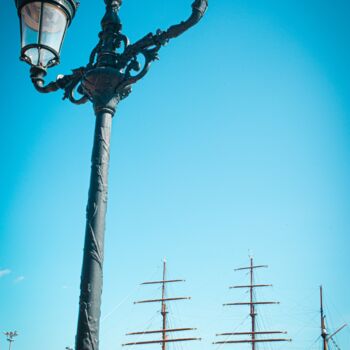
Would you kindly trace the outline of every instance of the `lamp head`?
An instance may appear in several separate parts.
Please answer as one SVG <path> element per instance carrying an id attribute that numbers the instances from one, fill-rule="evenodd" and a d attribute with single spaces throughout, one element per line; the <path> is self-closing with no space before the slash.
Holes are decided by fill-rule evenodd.
<path id="1" fill-rule="evenodd" d="M 61 48 L 66 31 L 71 22 L 74 17 L 78 4 L 75 0 L 16 0 L 16 4 L 20 20 L 21 34 L 21 59 L 33 66 L 46 70 L 48 68 L 58 64 L 60 59 L 60 54 Z"/>

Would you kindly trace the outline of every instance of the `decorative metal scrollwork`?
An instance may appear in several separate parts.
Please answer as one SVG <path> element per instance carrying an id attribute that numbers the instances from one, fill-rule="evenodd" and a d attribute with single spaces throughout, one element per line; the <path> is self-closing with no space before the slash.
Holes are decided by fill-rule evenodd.
<path id="1" fill-rule="evenodd" d="M 87 102 L 88 98 L 83 94 L 79 99 L 75 99 L 74 92 L 78 85 L 80 84 L 86 68 L 83 67 L 73 70 L 71 75 L 59 75 L 56 80 L 56 81 L 48 83 L 47 85 L 44 85 L 44 78 L 47 72 L 42 69 L 35 67 L 31 67 L 31 79 L 35 87 L 39 92 L 43 93 L 47 93 L 54 92 L 60 89 L 65 90 L 64 94 L 63 99 L 69 99 L 72 103 L 77 104 L 82 104 Z M 79 92 L 82 93 L 82 91 L 78 89 Z"/>
<path id="2" fill-rule="evenodd" d="M 121 0 L 105 0 L 106 6 L 106 13 L 102 21 L 102 30 L 99 35 L 99 41 L 95 48 L 91 52 L 88 64 L 84 67 L 74 69 L 70 75 L 60 76 L 55 81 L 44 86 L 44 79 L 46 71 L 36 67 L 32 67 L 31 72 L 31 78 L 36 89 L 41 92 L 46 93 L 56 91 L 59 89 L 64 89 L 64 99 L 68 99 L 75 104 L 82 104 L 94 99 L 90 81 L 92 73 L 96 70 L 96 75 L 93 80 L 99 84 L 95 89 L 101 95 L 105 87 L 107 92 L 110 93 L 110 88 L 103 85 L 103 77 L 99 79 L 95 77 L 101 72 L 101 68 L 105 68 L 109 70 L 110 74 L 114 74 L 118 77 L 114 79 L 115 86 L 113 90 L 118 101 L 128 96 L 131 91 L 131 86 L 144 77 L 150 69 L 151 63 L 159 58 L 158 53 L 162 46 L 166 45 L 170 40 L 177 37 L 200 21 L 207 9 L 208 5 L 208 0 L 195 0 L 192 5 L 192 13 L 188 19 L 170 27 L 166 31 L 157 30 L 155 34 L 150 33 L 134 43 L 130 44 L 129 39 L 121 32 L 122 28 L 118 13 L 121 5 Z M 84 88 L 84 80 L 89 74 L 89 91 Z M 79 93 L 81 97 L 75 98 L 75 92 Z M 139 58 L 143 57 L 142 63 Z"/>

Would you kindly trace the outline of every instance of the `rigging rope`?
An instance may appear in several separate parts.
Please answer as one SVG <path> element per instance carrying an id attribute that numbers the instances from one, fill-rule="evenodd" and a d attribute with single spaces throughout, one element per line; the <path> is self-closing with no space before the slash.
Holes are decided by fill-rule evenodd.
<path id="1" fill-rule="evenodd" d="M 133 289 L 131 289 L 129 293 L 110 311 L 103 317 L 102 316 L 101 323 L 102 323 L 112 315 L 130 298 L 132 294 L 136 294 L 142 286 L 143 285 L 139 284 Z M 152 279 L 159 269 L 159 267 L 157 267 L 152 274 L 150 278 L 151 279 Z"/>
<path id="2" fill-rule="evenodd" d="M 330 338 L 330 339 L 336 348 L 337 350 L 341 350 L 333 338 Z"/>

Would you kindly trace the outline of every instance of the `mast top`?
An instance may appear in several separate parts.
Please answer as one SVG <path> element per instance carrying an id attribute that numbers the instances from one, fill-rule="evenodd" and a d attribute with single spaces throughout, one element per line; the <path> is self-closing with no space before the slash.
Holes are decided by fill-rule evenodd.
<path id="1" fill-rule="evenodd" d="M 348 325 L 346 323 L 344 324 L 332 333 L 328 335 L 328 332 L 326 324 L 326 317 L 324 313 L 323 302 L 323 287 L 324 286 L 320 285 L 320 308 L 321 328 L 321 335 L 323 342 L 323 350 L 328 350 L 329 346 L 328 345 L 329 340 L 332 340 L 333 343 L 335 343 L 333 337 Z"/>
<path id="2" fill-rule="evenodd" d="M 271 301 L 257 301 L 254 292 L 256 288 L 267 287 L 273 286 L 270 284 L 260 284 L 254 283 L 254 275 L 255 269 L 268 267 L 268 265 L 254 265 L 253 257 L 250 256 L 250 266 L 237 268 L 234 271 L 249 270 L 249 284 L 231 286 L 230 289 L 243 288 L 248 288 L 250 297 L 248 301 L 222 304 L 225 306 L 248 306 L 250 310 L 251 324 L 251 328 L 249 331 L 237 332 L 230 332 L 215 334 L 218 336 L 246 336 L 250 338 L 246 339 L 227 339 L 215 342 L 213 344 L 239 344 L 246 343 L 251 344 L 252 350 L 256 349 L 257 344 L 271 342 L 284 342 L 291 341 L 291 339 L 283 338 L 259 338 L 260 335 L 287 334 L 285 331 L 272 331 L 256 330 L 256 318 L 257 314 L 255 306 L 260 305 L 279 304 L 279 302 Z"/>
<path id="3" fill-rule="evenodd" d="M 168 318 L 167 302 L 172 301 L 184 300 L 191 299 L 190 297 L 168 297 L 166 294 L 166 287 L 168 283 L 184 282 L 186 280 L 180 279 L 166 279 L 166 260 L 164 257 L 163 262 L 163 269 L 162 280 L 144 282 L 140 285 L 146 285 L 161 284 L 161 297 L 156 299 L 150 299 L 138 301 L 134 302 L 134 304 L 146 303 L 150 303 L 161 302 L 161 308 L 160 313 L 162 317 L 162 325 L 161 329 L 141 331 L 142 332 L 132 332 L 125 334 L 129 336 L 139 335 L 160 334 L 162 335 L 161 339 L 151 340 L 145 340 L 133 342 L 129 342 L 121 345 L 124 346 L 144 345 L 153 344 L 160 344 L 162 350 L 167 350 L 167 344 L 177 342 L 184 342 L 189 341 L 202 340 L 199 338 L 191 337 L 181 338 L 183 337 L 173 338 L 168 338 L 169 333 L 189 331 L 195 330 L 197 328 L 174 328 L 168 327 L 167 316 Z"/>

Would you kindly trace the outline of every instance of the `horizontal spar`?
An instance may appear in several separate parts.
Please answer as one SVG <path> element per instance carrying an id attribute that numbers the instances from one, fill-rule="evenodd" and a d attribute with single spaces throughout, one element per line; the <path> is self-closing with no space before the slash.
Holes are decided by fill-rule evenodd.
<path id="1" fill-rule="evenodd" d="M 167 283 L 184 282 L 186 281 L 182 279 L 175 279 L 173 280 L 168 280 L 154 281 L 144 282 L 140 284 L 142 285 L 159 284 Z"/>
<path id="2" fill-rule="evenodd" d="M 220 336 L 235 335 L 254 335 L 271 334 L 287 334 L 287 332 L 283 331 L 258 331 L 254 332 L 232 332 L 222 333 L 216 334 L 216 336 Z"/>
<path id="3" fill-rule="evenodd" d="M 249 288 L 266 287 L 272 287 L 272 284 L 257 284 L 253 285 L 244 285 L 232 286 L 228 287 L 231 289 L 236 288 Z"/>
<path id="4" fill-rule="evenodd" d="M 328 341 L 329 340 L 332 338 L 343 329 L 348 326 L 346 323 L 340 327 L 334 332 L 326 337 Z"/>
<path id="5" fill-rule="evenodd" d="M 212 343 L 214 344 L 227 344 L 244 343 L 252 343 L 269 342 L 276 342 L 293 341 L 290 339 L 286 339 L 280 338 L 282 339 L 258 339 L 244 340 L 240 340 L 222 341 Z"/>
<path id="6" fill-rule="evenodd" d="M 143 300 L 134 302 L 134 304 L 146 303 L 157 302 L 169 301 L 184 300 L 189 300 L 192 298 L 190 297 L 176 297 L 174 298 L 163 298 L 159 299 Z"/>
<path id="7" fill-rule="evenodd" d="M 128 333 L 125 335 L 139 335 L 146 334 L 163 333 L 172 332 L 185 331 L 196 330 L 196 328 L 179 328 L 175 329 L 171 329 L 157 330 L 152 331 L 136 332 Z"/>
<path id="8" fill-rule="evenodd" d="M 258 268 L 268 268 L 268 265 L 254 265 L 256 266 L 244 267 L 234 269 L 234 271 L 247 270 Z"/>
<path id="9" fill-rule="evenodd" d="M 229 303 L 223 304 L 223 306 L 228 306 L 245 305 L 259 305 L 276 304 L 281 304 L 278 302 L 273 302 L 275 301 L 268 302 L 270 301 L 265 301 L 263 302 L 245 302 Z"/>
<path id="10" fill-rule="evenodd" d="M 177 338 L 179 339 L 174 339 L 158 340 L 150 341 L 134 342 L 130 343 L 122 344 L 122 346 L 127 346 L 140 345 L 153 344 L 157 344 L 175 342 L 188 341 L 201 340 L 201 338 Z"/>

